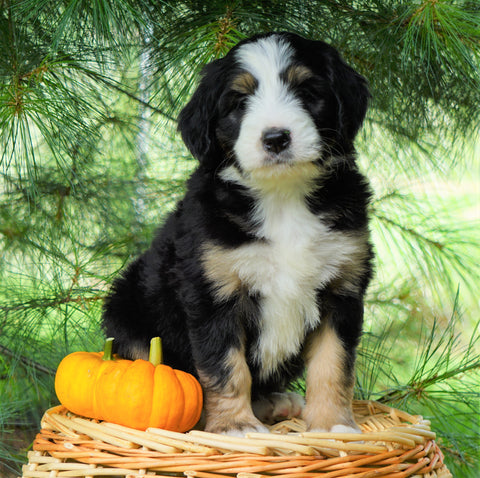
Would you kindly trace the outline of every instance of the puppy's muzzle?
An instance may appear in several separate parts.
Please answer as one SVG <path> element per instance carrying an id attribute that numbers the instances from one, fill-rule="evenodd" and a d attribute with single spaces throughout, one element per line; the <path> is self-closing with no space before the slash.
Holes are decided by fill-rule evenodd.
<path id="1" fill-rule="evenodd" d="M 284 151 L 290 146 L 291 142 L 291 133 L 289 130 L 281 128 L 269 128 L 263 132 L 262 137 L 262 143 L 264 150 L 268 153 L 275 154 L 279 154 Z"/>

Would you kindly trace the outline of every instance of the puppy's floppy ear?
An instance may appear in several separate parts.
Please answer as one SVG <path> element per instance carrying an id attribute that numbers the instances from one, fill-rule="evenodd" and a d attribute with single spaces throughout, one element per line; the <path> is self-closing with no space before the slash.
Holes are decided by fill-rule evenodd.
<path id="1" fill-rule="evenodd" d="M 194 157 L 208 167 L 214 167 L 220 151 L 216 138 L 215 129 L 218 114 L 217 105 L 218 100 L 223 90 L 226 79 L 226 71 L 224 59 L 218 59 L 206 65 L 202 71 L 202 77 L 199 85 L 190 100 L 180 113 L 178 121 L 178 129 L 181 133 L 184 142 Z"/>
<path id="2" fill-rule="evenodd" d="M 339 106 L 338 116 L 340 132 L 343 140 L 352 143 L 365 118 L 368 105 L 368 101 L 371 96 L 368 89 L 367 82 L 364 77 L 359 74 L 352 68 L 346 64 L 337 51 L 332 48 L 328 51 L 327 58 L 330 85 L 337 98 Z"/>

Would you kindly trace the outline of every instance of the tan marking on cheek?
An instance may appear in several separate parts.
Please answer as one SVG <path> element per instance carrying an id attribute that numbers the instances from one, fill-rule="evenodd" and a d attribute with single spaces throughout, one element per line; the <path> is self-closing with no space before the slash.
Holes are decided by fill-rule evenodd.
<path id="1" fill-rule="evenodd" d="M 252 74 L 247 72 L 243 72 L 233 79 L 231 86 L 231 89 L 240 93 L 245 94 L 252 94 L 255 92 L 257 85 L 257 81 Z"/>
<path id="2" fill-rule="evenodd" d="M 262 425 L 254 415 L 251 406 L 251 375 L 247 364 L 245 358 L 243 350 L 235 349 L 231 349 L 226 358 L 225 365 L 229 371 L 228 381 L 221 388 L 212 386 L 213 380 L 200 371 L 199 376 L 204 387 L 205 391 L 204 407 L 206 422 L 205 430 L 210 432 L 219 433 L 224 433 L 233 430 L 241 430 L 247 428 L 256 428 Z"/>
<path id="3" fill-rule="evenodd" d="M 287 79 L 288 83 L 295 85 L 299 85 L 299 84 L 313 76 L 313 72 L 305 66 L 301 65 L 295 65 L 288 68 L 287 73 Z"/>
<path id="4" fill-rule="evenodd" d="M 353 378 L 348 375 L 345 369 L 346 354 L 342 344 L 335 331 L 327 323 L 311 340 L 308 346 L 306 358 L 307 362 L 307 381 L 306 406 L 303 415 L 310 429 L 321 429 L 329 431 L 335 425 L 345 425 L 356 429 L 356 425 L 353 416 L 351 403 L 353 398 Z"/>

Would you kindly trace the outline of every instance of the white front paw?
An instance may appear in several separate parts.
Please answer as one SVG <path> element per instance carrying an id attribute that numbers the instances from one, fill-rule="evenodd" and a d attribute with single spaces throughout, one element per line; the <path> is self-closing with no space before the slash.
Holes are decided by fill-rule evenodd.
<path id="1" fill-rule="evenodd" d="M 269 432 L 268 428 L 262 425 L 258 425 L 260 426 L 252 427 L 248 427 L 240 429 L 232 429 L 222 432 L 221 434 L 238 438 L 245 438 L 247 434 L 252 433 L 267 433 Z"/>
<path id="2" fill-rule="evenodd" d="M 338 424 L 331 427 L 330 432 L 333 433 L 345 433 L 350 434 L 354 433 L 356 434 L 360 434 L 363 432 L 357 427 L 353 427 L 341 424 Z"/>
<path id="3" fill-rule="evenodd" d="M 362 433 L 361 429 L 357 426 L 352 426 L 341 424 L 337 424 L 328 429 L 326 428 L 317 427 L 309 428 L 307 432 L 318 433 L 334 433 L 355 434 L 360 434 Z"/>

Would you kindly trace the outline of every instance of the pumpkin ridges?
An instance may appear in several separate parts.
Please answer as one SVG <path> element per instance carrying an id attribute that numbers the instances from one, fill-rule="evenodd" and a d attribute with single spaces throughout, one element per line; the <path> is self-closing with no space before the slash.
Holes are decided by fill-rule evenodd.
<path id="1" fill-rule="evenodd" d="M 193 421 L 189 424 L 189 428 L 193 428 L 197 423 L 200 419 L 203 409 L 203 391 L 201 386 L 199 382 L 196 378 L 191 375 L 189 375 L 190 379 L 193 383 L 197 393 L 197 403 L 200 404 L 196 407 L 196 411 L 197 412 L 192 415 L 192 419 Z"/>
<path id="2" fill-rule="evenodd" d="M 158 365 L 155 369 L 152 413 L 150 417 L 149 426 L 154 427 L 178 431 L 178 425 L 184 413 L 185 399 L 182 387 L 173 369 L 166 365 Z"/>
<path id="3" fill-rule="evenodd" d="M 184 385 L 179 379 L 173 368 L 172 371 L 172 379 L 177 385 L 177 392 L 175 400 L 178 400 L 178 407 L 171 408 L 167 425 L 169 429 L 178 429 L 180 423 L 182 423 L 184 415 L 190 413 L 189 408 L 186 408 L 185 390 Z M 180 430 L 183 432 L 184 430 Z"/>
<path id="4" fill-rule="evenodd" d="M 55 389 L 62 404 L 74 413 L 131 427 L 144 430 L 148 427 L 158 427 L 183 432 L 193 427 L 200 415 L 202 406 L 201 388 L 197 380 L 191 375 L 162 364 L 155 365 L 143 360 L 132 361 L 119 359 L 115 356 L 106 355 L 107 359 L 103 360 L 103 353 L 77 352 L 69 355 L 63 359 L 58 368 L 55 380 Z M 108 340 L 104 350 L 108 352 L 112 342 Z M 159 339 L 151 341 L 159 348 Z"/>
<path id="5" fill-rule="evenodd" d="M 58 367 L 55 379 L 55 389 L 59 399 L 67 408 L 73 412 L 81 415 L 90 416 L 94 413 L 92 389 L 96 380 L 98 367 L 101 363 L 101 353 L 75 352 L 63 358 Z M 76 380 L 70 380 L 71 377 L 76 377 Z"/>
<path id="6" fill-rule="evenodd" d="M 119 413 L 117 423 L 137 429 L 145 430 L 148 426 L 149 419 L 152 407 L 153 385 L 153 379 L 155 367 L 149 362 L 144 360 L 139 359 L 132 362 L 122 375 L 122 379 L 118 382 L 117 393 L 117 401 L 116 410 L 122 411 L 121 416 Z"/>
<path id="7" fill-rule="evenodd" d="M 190 382 L 192 382 L 193 386 L 196 391 L 196 400 L 199 405 L 193 409 L 196 412 L 192 414 L 192 420 L 187 426 L 189 430 L 194 427 L 200 419 L 203 408 L 203 391 L 200 384 L 197 379 L 193 375 L 187 374 L 189 378 Z"/>
<path id="8" fill-rule="evenodd" d="M 94 397 L 94 403 L 97 414 L 96 418 L 110 421 L 116 423 L 123 417 L 123 411 L 118 408 L 118 391 L 119 385 L 124 381 L 123 376 L 130 365 L 132 361 L 118 359 L 102 363 L 107 364 L 103 369 L 101 379 L 99 378 L 95 384 Z"/>
<path id="9" fill-rule="evenodd" d="M 111 364 L 109 362 L 102 359 L 99 363 L 96 372 L 96 378 L 91 390 L 92 402 L 92 412 L 91 417 L 97 419 L 103 419 L 100 413 L 99 415 L 98 404 L 99 401 L 97 397 L 98 396 L 97 391 L 98 384 L 102 382 L 102 376 L 105 368 L 111 368 Z"/>
<path id="10" fill-rule="evenodd" d="M 201 414 L 203 402 L 202 391 L 199 383 L 192 375 L 180 370 L 174 370 L 177 377 L 183 385 L 185 399 L 185 403 L 184 407 L 185 411 L 181 421 L 178 426 L 178 429 L 182 432 L 189 430 L 198 422 Z"/>

